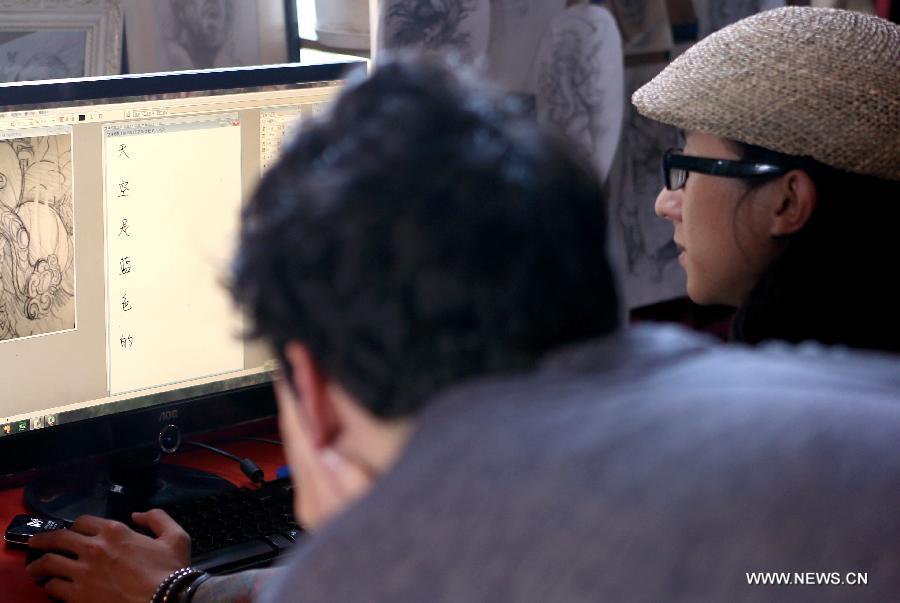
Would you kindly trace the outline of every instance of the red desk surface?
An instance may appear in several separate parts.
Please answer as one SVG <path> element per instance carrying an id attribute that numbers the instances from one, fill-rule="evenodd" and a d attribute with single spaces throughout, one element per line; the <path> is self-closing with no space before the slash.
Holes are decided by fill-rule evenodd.
<path id="1" fill-rule="evenodd" d="M 45 602 L 49 601 L 43 590 L 33 583 L 25 570 L 25 551 L 18 549 L 13 549 L 3 546 L 0 550 L 0 599 L 4 602 Z M 208 451 L 195 448 L 165 457 L 165 462 L 200 469 L 222 476 L 238 486 L 252 486 L 251 481 L 241 472 L 237 463 L 222 456 Z M 219 447 L 243 458 L 250 457 L 263 469 L 267 480 L 274 479 L 277 468 L 285 464 L 282 447 L 270 444 L 252 441 L 236 441 L 225 444 L 214 444 Z M 5 529 L 15 515 L 27 512 L 22 501 L 23 491 L 22 487 L 0 491 L 0 528 Z"/>

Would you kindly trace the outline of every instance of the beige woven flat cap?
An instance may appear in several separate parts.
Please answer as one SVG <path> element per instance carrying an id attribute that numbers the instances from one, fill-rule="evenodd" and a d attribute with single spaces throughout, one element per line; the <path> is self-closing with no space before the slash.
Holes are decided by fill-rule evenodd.
<path id="1" fill-rule="evenodd" d="M 760 13 L 737 22 L 714 33 L 690 48 L 632 96 L 632 101 L 642 115 L 687 130 L 700 131 L 798 156 L 810 156 L 833 168 L 900 181 L 900 26 L 880 18 L 851 11 L 805 7 L 786 7 Z"/>

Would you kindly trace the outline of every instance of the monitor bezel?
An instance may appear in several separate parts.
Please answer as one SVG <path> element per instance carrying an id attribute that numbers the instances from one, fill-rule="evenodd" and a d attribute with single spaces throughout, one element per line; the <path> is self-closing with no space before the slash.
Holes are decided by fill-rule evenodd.
<path id="1" fill-rule="evenodd" d="M 200 395 L 179 400 L 0 437 L 0 487 L 16 485 L 74 463 L 92 462 L 126 450 L 158 445 L 161 430 L 170 424 L 176 425 L 184 437 L 245 426 L 260 422 L 270 425 L 277 409 L 270 383 L 260 383 L 218 393 Z M 56 103 L 113 100 L 119 98 L 186 92 L 212 91 L 342 80 L 347 77 L 350 70 L 364 68 L 366 60 L 349 60 L 319 64 L 290 64 L 221 69 L 95 77 L 0 84 L 0 111 L 16 111 L 18 106 L 31 111 L 34 105 Z"/>
<path id="2" fill-rule="evenodd" d="M 361 59 L 317 64 L 283 64 L 245 67 L 91 77 L 51 80 L 0 83 L 0 107 L 3 111 L 14 110 L 14 106 L 28 106 L 33 104 L 56 103 L 110 99 L 150 95 L 290 84 L 300 84 L 343 79 L 351 68 L 359 68 L 367 63 Z"/>

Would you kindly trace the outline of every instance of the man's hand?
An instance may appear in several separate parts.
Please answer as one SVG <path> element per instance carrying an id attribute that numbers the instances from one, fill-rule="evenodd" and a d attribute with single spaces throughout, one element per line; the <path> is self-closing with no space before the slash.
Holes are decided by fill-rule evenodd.
<path id="1" fill-rule="evenodd" d="M 274 384 L 279 409 L 278 418 L 280 431 L 295 485 L 294 511 L 302 526 L 309 531 L 317 530 L 335 515 L 341 512 L 371 489 L 375 478 L 365 471 L 360 463 L 355 463 L 343 457 L 335 448 L 328 446 L 317 446 L 313 435 L 312 418 L 299 401 L 291 385 L 285 379 L 279 379 Z"/>
<path id="2" fill-rule="evenodd" d="M 89 516 L 78 517 L 69 530 L 60 530 L 36 535 L 29 542 L 30 547 L 49 552 L 26 568 L 34 578 L 49 578 L 44 587 L 48 595 L 67 603 L 146 602 L 152 596 L 160 582 L 176 569 L 190 565 L 190 539 L 186 532 L 163 511 L 155 509 L 145 513 L 135 513 L 132 517 L 135 524 L 151 531 L 157 538 L 152 538 L 134 531 L 122 523 Z M 65 551 L 77 555 L 77 559 L 71 559 L 50 551 Z"/>

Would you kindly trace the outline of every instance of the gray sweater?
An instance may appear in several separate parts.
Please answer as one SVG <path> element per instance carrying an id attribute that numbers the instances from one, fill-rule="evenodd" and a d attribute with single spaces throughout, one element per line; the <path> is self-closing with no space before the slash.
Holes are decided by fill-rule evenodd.
<path id="1" fill-rule="evenodd" d="M 284 570 L 263 594 L 262 601 L 568 602 L 587 601 L 900 601 L 900 362 L 895 358 L 808 346 L 726 347 L 673 327 L 643 327 L 553 353 L 534 372 L 466 382 L 443 392 L 417 417 L 417 431 L 396 466 L 360 501 L 288 557 Z M 866 585 L 749 585 L 749 572 L 789 572 L 779 580 L 823 582 L 863 580 L 855 572 L 865 573 Z"/>

